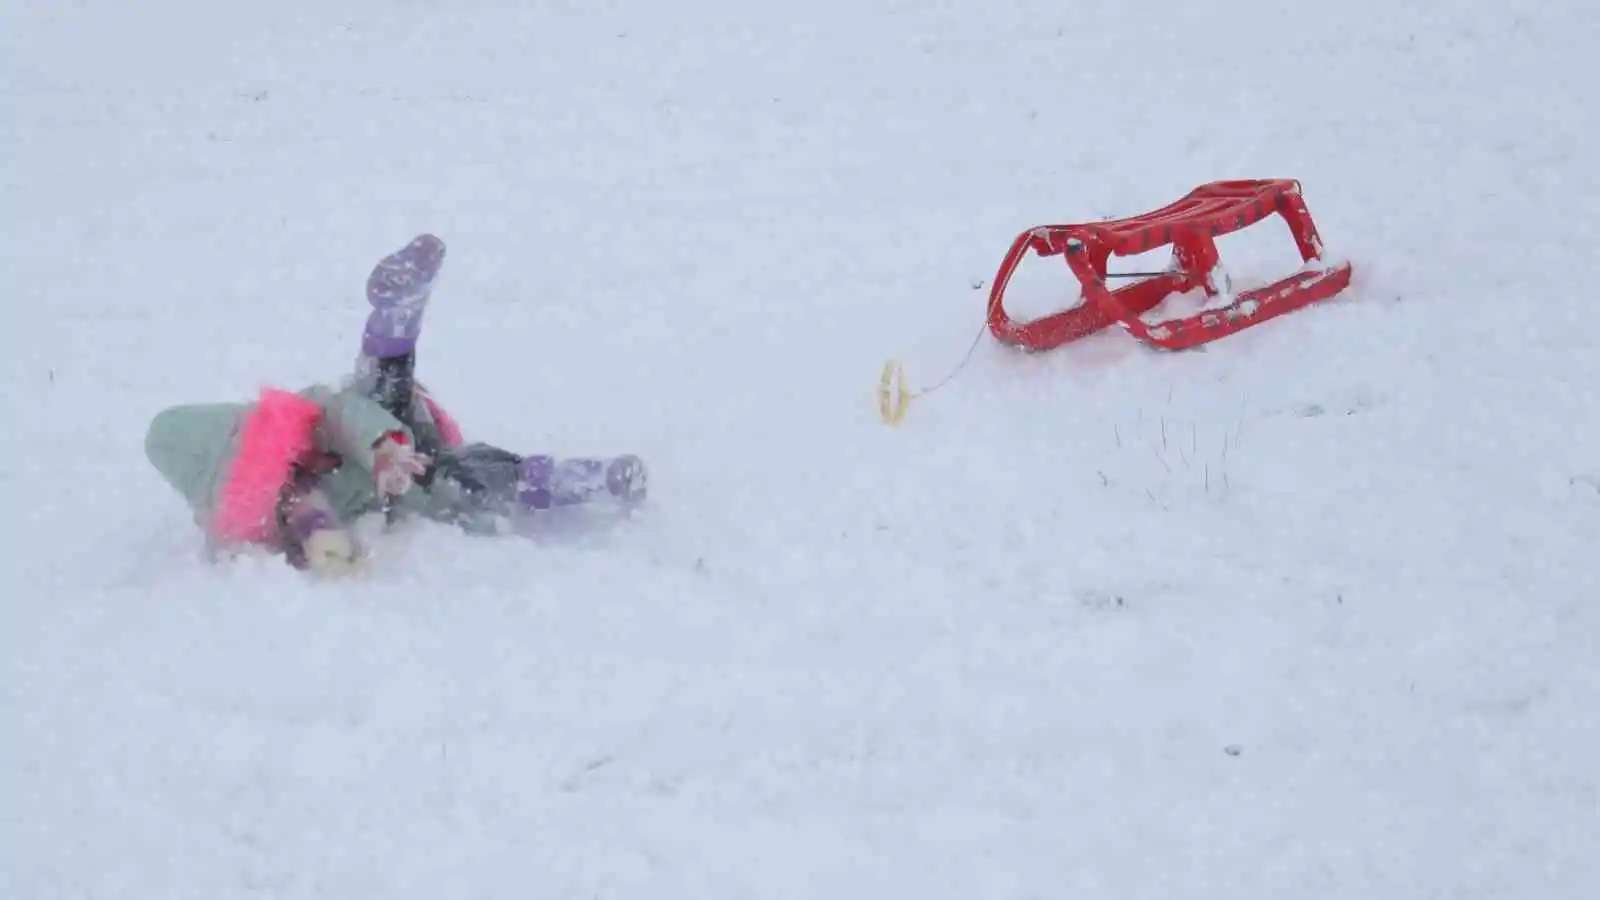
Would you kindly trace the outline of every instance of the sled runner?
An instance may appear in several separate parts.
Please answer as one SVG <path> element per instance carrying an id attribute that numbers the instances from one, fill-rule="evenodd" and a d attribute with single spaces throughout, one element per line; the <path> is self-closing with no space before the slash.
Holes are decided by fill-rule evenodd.
<path id="1" fill-rule="evenodd" d="M 1349 284 L 1352 270 L 1348 262 L 1326 262 L 1320 237 L 1302 197 L 1299 181 L 1289 179 L 1217 181 L 1202 185 L 1172 204 L 1142 215 L 1101 222 L 1033 227 L 1017 237 L 1000 265 L 988 302 L 988 328 L 999 341 L 1031 351 L 1048 351 L 1117 323 L 1146 345 L 1175 351 L 1206 343 L 1338 294 Z M 1221 267 L 1215 239 L 1260 222 L 1276 213 L 1287 223 L 1304 264 L 1299 270 L 1273 283 L 1234 294 Z M 1003 307 L 1004 292 L 1018 265 L 1030 250 L 1041 256 L 1061 255 L 1082 286 L 1081 304 L 1029 322 L 1014 322 Z M 1113 291 L 1107 287 L 1109 257 L 1138 255 L 1167 245 L 1174 247 L 1168 269 Z M 1198 289 L 1205 292 L 1209 307 L 1191 315 L 1162 322 L 1146 322 L 1142 317 L 1172 296 Z"/>

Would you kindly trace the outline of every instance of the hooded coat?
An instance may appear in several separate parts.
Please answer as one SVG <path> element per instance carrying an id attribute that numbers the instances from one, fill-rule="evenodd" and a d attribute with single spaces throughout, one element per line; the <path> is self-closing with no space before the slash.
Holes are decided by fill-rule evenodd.
<path id="1" fill-rule="evenodd" d="M 342 523 L 382 509 L 373 472 L 374 448 L 384 437 L 399 433 L 414 445 L 459 445 L 461 436 L 453 421 L 422 391 L 415 431 L 360 390 L 317 385 L 296 393 L 273 388 L 264 389 L 253 402 L 182 405 L 163 409 L 151 421 L 144 444 L 146 456 L 162 478 L 184 498 L 209 542 L 222 547 L 255 544 L 278 547 L 277 507 L 284 488 L 292 481 L 297 466 L 332 453 L 338 465 L 320 477 L 319 486 Z M 412 490 L 397 500 L 399 509 L 438 517 L 446 514 L 424 491 Z"/>

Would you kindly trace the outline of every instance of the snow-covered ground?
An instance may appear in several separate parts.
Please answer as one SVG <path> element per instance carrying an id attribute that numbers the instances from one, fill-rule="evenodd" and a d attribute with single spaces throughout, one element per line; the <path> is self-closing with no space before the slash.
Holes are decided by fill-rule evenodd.
<path id="1" fill-rule="evenodd" d="M 1027 0 L 605 3 L 9 0 L 0 5 L 0 490 L 7 511 L 0 590 L 0 898 L 64 898 L 916 898 L 920 900 L 1592 898 L 1600 894 L 1600 376 L 1589 271 L 1600 243 L 1600 109 L 1593 92 L 1600 9 L 1588 0 L 1091 5 Z M 423 337 L 423 376 L 476 436 L 525 450 L 644 454 L 653 464 L 654 509 L 618 531 L 545 545 L 412 527 L 377 545 L 378 570 L 360 584 L 313 584 L 274 560 L 204 565 L 185 510 L 142 458 L 144 426 L 160 407 L 339 377 L 354 359 L 371 262 L 424 229 L 446 237 L 452 254 Z M 1331 250 L 1355 262 L 1355 285 L 1340 298 L 1187 354 L 1155 354 L 1118 333 L 1031 357 L 982 341 L 967 368 L 891 430 L 877 420 L 873 390 L 884 359 L 899 358 L 916 388 L 948 372 L 982 325 L 986 281 L 1023 227 L 1151 210 L 1205 180 L 1298 177 Z M 1269 223 L 1221 243 L 1236 286 L 1296 265 L 1286 233 Z M 1017 281 L 1046 310 L 1071 283 L 1057 260 L 1037 261 Z"/>

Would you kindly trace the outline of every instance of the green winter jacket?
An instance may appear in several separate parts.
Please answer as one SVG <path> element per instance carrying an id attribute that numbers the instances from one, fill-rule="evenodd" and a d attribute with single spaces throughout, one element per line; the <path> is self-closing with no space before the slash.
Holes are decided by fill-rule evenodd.
<path id="1" fill-rule="evenodd" d="M 158 413 L 149 426 L 145 441 L 146 456 L 165 481 L 183 497 L 203 529 L 217 510 L 220 497 L 239 447 L 241 429 L 247 416 L 255 409 L 255 403 L 215 403 L 171 407 Z M 437 440 L 433 424 L 419 403 L 417 434 L 360 391 L 350 387 L 337 389 L 319 385 L 297 392 L 320 407 L 322 415 L 315 434 L 316 450 L 338 454 L 343 465 L 322 477 L 319 485 L 343 522 L 380 510 L 373 473 L 374 445 L 390 432 L 400 431 L 416 445 L 418 438 L 430 443 Z M 441 518 L 447 515 L 423 490 L 412 489 L 395 504 L 400 512 L 415 512 Z"/>

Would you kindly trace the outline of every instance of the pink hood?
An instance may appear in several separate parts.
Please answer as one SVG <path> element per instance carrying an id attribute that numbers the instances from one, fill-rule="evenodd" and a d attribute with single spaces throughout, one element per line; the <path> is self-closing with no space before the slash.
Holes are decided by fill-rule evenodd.
<path id="1" fill-rule="evenodd" d="M 270 543 L 275 532 L 275 510 L 282 488 L 290 482 L 293 463 L 306 457 L 315 448 L 315 429 L 321 417 L 321 409 L 315 402 L 297 394 L 272 388 L 262 389 L 258 403 L 243 423 L 237 450 L 222 490 L 213 524 L 215 535 L 225 542 Z"/>

